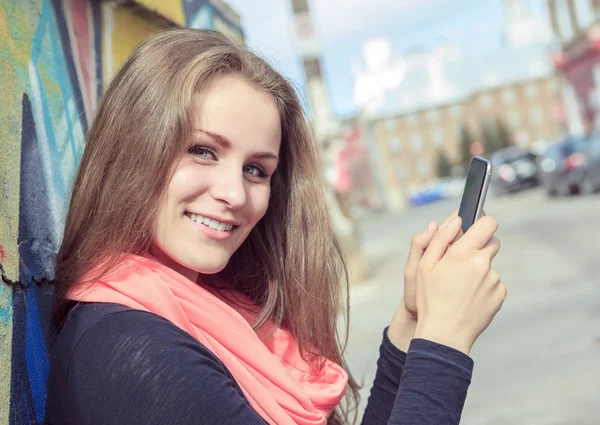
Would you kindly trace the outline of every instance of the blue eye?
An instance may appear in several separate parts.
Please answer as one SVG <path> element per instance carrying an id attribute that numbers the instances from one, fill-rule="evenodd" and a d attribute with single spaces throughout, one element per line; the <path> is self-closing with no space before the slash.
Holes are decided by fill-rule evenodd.
<path id="1" fill-rule="evenodd" d="M 243 171 L 253 177 L 265 178 L 269 175 L 261 168 L 257 166 L 253 165 L 249 165 L 244 167 Z"/>
<path id="2" fill-rule="evenodd" d="M 216 160 L 216 155 L 213 149 L 210 148 L 205 146 L 197 145 L 193 145 L 187 152 L 191 154 L 204 159 Z"/>

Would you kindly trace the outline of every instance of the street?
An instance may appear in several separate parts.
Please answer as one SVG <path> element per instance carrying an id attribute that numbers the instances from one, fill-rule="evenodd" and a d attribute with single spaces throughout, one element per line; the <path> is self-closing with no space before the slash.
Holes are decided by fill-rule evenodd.
<path id="1" fill-rule="evenodd" d="M 462 425 L 596 425 L 600 423 L 600 265 L 600 196 L 553 199 L 538 189 L 504 197 L 489 197 L 486 203 L 486 213 L 497 218 L 500 226 L 497 234 L 502 242 L 502 249 L 493 263 L 508 288 L 508 297 L 492 324 L 476 343 L 471 353 L 475 363 L 473 379 L 463 413 Z M 358 381 L 364 380 L 360 418 L 366 402 L 373 377 L 383 328 L 387 325 L 402 296 L 402 276 L 408 248 L 413 234 L 422 231 L 430 220 L 442 221 L 459 204 L 457 200 L 413 208 L 400 215 L 379 217 L 363 222 L 362 231 L 371 274 L 367 281 L 353 285 L 351 297 L 351 324 L 347 360 Z"/>

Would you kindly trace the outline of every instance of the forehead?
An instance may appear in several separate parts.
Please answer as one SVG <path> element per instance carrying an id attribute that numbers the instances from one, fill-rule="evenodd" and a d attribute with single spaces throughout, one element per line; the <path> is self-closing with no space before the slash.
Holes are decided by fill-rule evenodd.
<path id="1" fill-rule="evenodd" d="M 196 95 L 192 111 L 192 116 L 194 128 L 217 133 L 229 139 L 233 145 L 237 145 L 278 152 L 281 139 L 281 127 L 279 111 L 274 97 L 262 90 L 254 87 L 240 77 L 234 76 L 227 76 L 216 79 L 202 92 Z"/>

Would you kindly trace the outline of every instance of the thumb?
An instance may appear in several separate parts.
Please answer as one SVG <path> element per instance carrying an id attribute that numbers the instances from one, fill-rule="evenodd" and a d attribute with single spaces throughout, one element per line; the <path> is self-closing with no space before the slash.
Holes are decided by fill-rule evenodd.
<path id="1" fill-rule="evenodd" d="M 422 260 L 424 263 L 432 266 L 439 262 L 446 252 L 448 248 L 455 240 L 461 228 L 462 219 L 457 216 L 450 221 L 447 225 L 440 228 L 436 233 L 424 254 Z"/>

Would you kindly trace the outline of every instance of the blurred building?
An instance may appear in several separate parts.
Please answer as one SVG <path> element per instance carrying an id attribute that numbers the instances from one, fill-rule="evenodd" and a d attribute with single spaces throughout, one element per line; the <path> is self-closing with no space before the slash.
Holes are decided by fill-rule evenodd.
<path id="1" fill-rule="evenodd" d="M 504 6 L 506 18 L 506 26 L 504 36 L 505 44 L 510 47 L 516 47 L 533 44 L 546 44 L 552 41 L 553 36 L 552 29 L 548 21 L 542 17 L 533 17 L 527 0 L 504 0 Z"/>
<path id="2" fill-rule="evenodd" d="M 576 0 L 572 1 L 558 0 L 547 0 L 550 21 L 556 36 L 558 45 L 554 57 L 554 63 L 564 82 L 563 96 L 569 131 L 574 134 L 580 134 L 589 132 L 600 124 L 600 0 Z"/>
<path id="3" fill-rule="evenodd" d="M 321 62 L 322 52 L 314 22 L 310 12 L 309 0 L 290 0 L 294 22 L 294 35 L 297 52 L 302 62 L 311 111 L 312 127 L 319 151 L 320 158 L 328 184 L 325 189 L 326 194 L 335 232 L 342 244 L 347 260 L 352 281 L 359 282 L 364 279 L 364 260 L 352 214 L 352 180 L 349 160 L 354 157 L 358 145 L 354 137 L 344 135 L 342 123 L 334 113 L 330 102 L 330 98 L 322 71 Z"/>
<path id="4" fill-rule="evenodd" d="M 450 42 L 440 42 L 432 50 L 417 50 L 398 58 L 391 58 L 391 48 L 386 40 L 378 40 L 364 46 L 365 68 L 355 67 L 355 102 L 367 117 L 369 152 L 377 157 L 372 161 L 378 165 L 374 169 L 380 174 L 375 177 L 387 207 L 393 210 L 402 209 L 410 193 L 437 177 L 437 162 L 442 149 L 453 163 L 460 162 L 460 128 L 465 125 L 479 142 L 485 124 L 499 121 L 507 127 L 515 143 L 530 145 L 553 140 L 563 132 L 561 109 L 560 84 L 551 59 L 550 38 L 547 28 L 530 20 L 527 9 L 522 1 L 506 1 L 508 15 L 504 46 L 481 55 L 465 55 L 461 48 Z M 528 32 L 522 29 L 527 21 L 534 27 Z"/>

